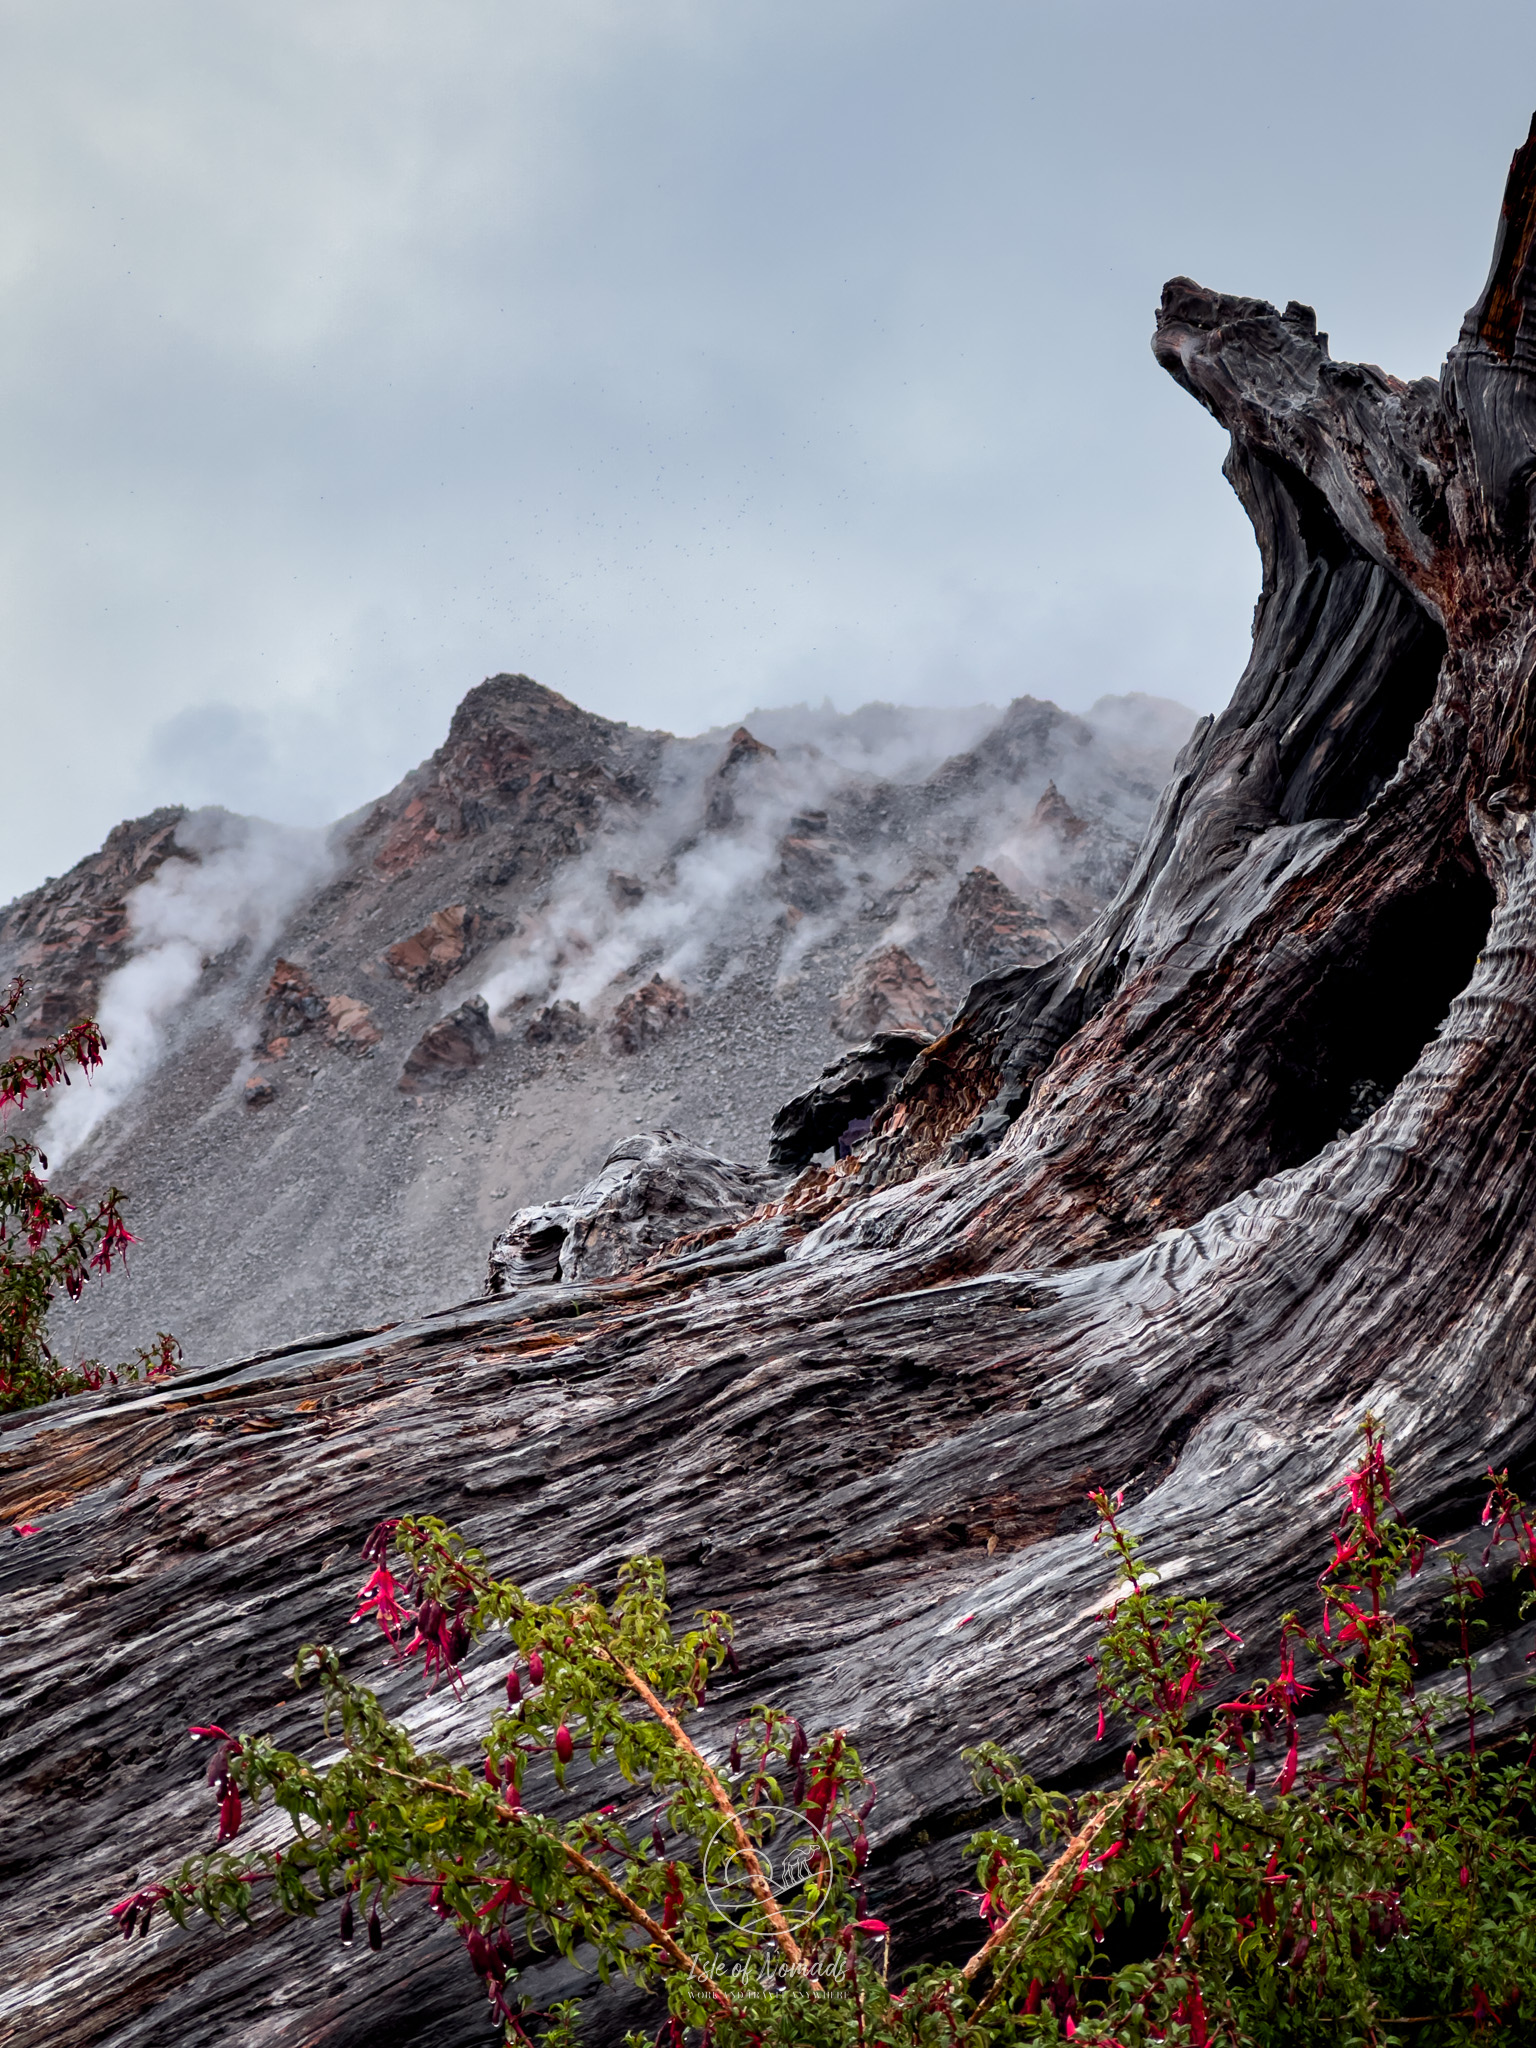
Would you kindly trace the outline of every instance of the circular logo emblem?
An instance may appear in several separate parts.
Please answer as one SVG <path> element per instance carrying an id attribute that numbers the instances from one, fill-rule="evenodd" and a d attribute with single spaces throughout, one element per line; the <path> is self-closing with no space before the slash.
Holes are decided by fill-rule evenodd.
<path id="1" fill-rule="evenodd" d="M 763 1806 L 743 1812 L 741 1818 L 763 1878 L 790 1928 L 803 1925 L 812 1917 L 822 1886 L 817 1880 L 828 1849 L 824 1840 L 802 1813 L 777 1806 Z M 769 1925 L 734 1828 L 722 1819 L 704 1843 L 702 1866 L 706 1894 L 714 1911 L 745 1929 Z"/>

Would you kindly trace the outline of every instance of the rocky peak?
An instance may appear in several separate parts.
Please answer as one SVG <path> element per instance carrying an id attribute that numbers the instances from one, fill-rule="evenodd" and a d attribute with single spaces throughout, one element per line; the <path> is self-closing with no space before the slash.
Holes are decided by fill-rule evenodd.
<path id="1" fill-rule="evenodd" d="M 775 749 L 757 740 L 745 726 L 739 726 L 731 735 L 725 752 L 709 781 L 704 820 L 705 830 L 726 830 L 737 821 L 739 803 L 745 792 L 778 757 Z"/>
<path id="2" fill-rule="evenodd" d="M 455 711 L 445 744 L 374 808 L 353 837 L 356 850 L 371 849 L 374 870 L 389 877 L 403 876 L 434 852 L 457 841 L 486 837 L 510 851 L 501 879 L 520 872 L 530 825 L 562 851 L 574 851 L 591 833 L 603 808 L 616 801 L 647 801 L 663 737 L 593 715 L 524 675 L 497 675 L 472 688 Z"/>
<path id="3" fill-rule="evenodd" d="M 970 980 L 1014 966 L 1040 964 L 1061 949 L 1046 917 L 1011 891 L 990 869 L 977 865 L 962 881 L 945 919 L 941 937 Z"/>
<path id="4" fill-rule="evenodd" d="M 1055 781 L 1051 780 L 1034 807 L 1031 819 L 1032 826 L 1038 829 L 1054 831 L 1064 840 L 1069 842 L 1079 838 L 1089 830 L 1087 822 L 1075 813 L 1071 806 L 1057 788 Z"/>
<path id="5" fill-rule="evenodd" d="M 839 1036 L 850 1041 L 866 1040 L 883 1033 L 934 1035 L 943 1030 L 953 1009 L 930 974 L 902 947 L 888 944 L 862 961 L 835 1000 L 832 1026 Z"/>
<path id="6" fill-rule="evenodd" d="M 98 852 L 86 857 L 60 878 L 52 879 L 13 901 L 0 915 L 0 954 L 7 962 L 6 974 L 22 973 L 32 985 L 30 1006 L 19 1022 L 28 1042 L 52 1036 L 97 1007 L 102 981 L 126 959 L 132 931 L 127 898 L 170 858 L 191 858 L 176 846 L 176 829 L 188 814 L 183 806 L 167 806 L 114 827 Z"/>
<path id="7" fill-rule="evenodd" d="M 104 1116 L 68 1173 L 129 1189 L 138 1252 L 128 1293 L 86 1300 L 64 1338 L 80 1353 L 103 1353 L 119 1340 L 111 1321 L 164 1321 L 197 1354 L 280 1340 L 301 1324 L 408 1313 L 473 1289 L 496 1220 L 590 1181 L 620 1131 L 674 1127 L 721 1160 L 764 1161 L 775 1115 L 852 1041 L 944 1030 L 989 943 L 1024 958 L 1038 901 L 1058 942 L 1094 915 L 1104 895 L 1072 880 L 1090 847 L 1107 875 L 1129 860 L 1140 795 L 1106 822 L 1083 770 L 1129 760 L 1146 789 L 1169 764 L 1121 738 L 1111 756 L 1054 707 L 1027 702 L 1000 718 L 1017 779 L 988 765 L 984 785 L 919 765 L 905 781 L 875 773 L 867 747 L 841 761 L 831 713 L 798 736 L 785 713 L 765 740 L 747 725 L 681 742 L 594 716 L 524 677 L 506 675 L 471 689 L 439 749 L 363 815 L 239 958 L 218 955 L 175 1012 L 148 1022 L 161 1064 Z M 127 898 L 176 851 L 177 810 L 122 828 L 66 885 L 48 884 L 6 920 L 36 962 L 42 911 L 58 943 L 34 978 L 60 1014 L 94 1006 L 105 979 L 134 952 Z M 1070 846 L 1030 822 L 1050 778 L 1092 832 Z M 873 1070 L 850 1077 L 833 1144 L 877 1105 Z M 209 1204 L 225 1219 L 228 1257 L 202 1257 Z M 216 858 L 240 882 L 239 834 L 223 833 Z M 93 913 L 75 930 L 63 913 L 82 880 Z M 281 1269 L 282 1287 L 253 1290 L 240 1275 Z"/>

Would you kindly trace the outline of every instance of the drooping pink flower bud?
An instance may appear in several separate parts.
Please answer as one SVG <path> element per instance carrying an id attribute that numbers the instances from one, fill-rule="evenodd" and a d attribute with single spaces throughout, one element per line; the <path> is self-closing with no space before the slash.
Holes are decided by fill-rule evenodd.
<path id="1" fill-rule="evenodd" d="M 342 1945 L 352 1946 L 354 1935 L 354 1913 L 352 1896 L 349 1891 L 342 1903 L 339 1916 L 339 1937 Z"/>
<path id="2" fill-rule="evenodd" d="M 562 1764 L 570 1764 L 574 1755 L 574 1743 L 567 1725 L 563 1721 L 555 1732 L 554 1747 L 556 1755 Z"/>
<path id="3" fill-rule="evenodd" d="M 544 1680 L 544 1664 L 540 1652 L 536 1649 L 529 1653 L 528 1666 L 531 1683 L 535 1686 L 541 1686 Z"/>
<path id="4" fill-rule="evenodd" d="M 238 1788 L 231 1783 L 220 1804 L 220 1825 L 217 1846 L 233 1839 L 239 1830 L 242 1818 L 242 1804 Z"/>
<path id="5" fill-rule="evenodd" d="M 367 1939 L 370 1950 L 376 1953 L 383 1948 L 383 1932 L 376 1903 L 370 1910 L 367 1923 Z"/>
<path id="6" fill-rule="evenodd" d="M 1123 1774 L 1126 1780 L 1131 1780 L 1136 1776 L 1138 1768 L 1138 1761 L 1135 1750 L 1131 1747 L 1125 1754 L 1123 1765 Z"/>
<path id="7" fill-rule="evenodd" d="M 521 1682 L 515 1665 L 509 1672 L 506 1679 L 506 1696 L 509 1707 L 517 1704 L 521 1698 Z"/>

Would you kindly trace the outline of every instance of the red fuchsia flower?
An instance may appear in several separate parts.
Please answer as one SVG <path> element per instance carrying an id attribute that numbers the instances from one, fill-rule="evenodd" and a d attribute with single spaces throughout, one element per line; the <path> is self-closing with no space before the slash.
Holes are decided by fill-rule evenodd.
<path id="1" fill-rule="evenodd" d="M 221 1846 L 227 1841 L 232 1840 L 240 1828 L 243 1810 L 238 1788 L 231 1782 L 219 1805 L 220 1825 L 216 1846 Z"/>
<path id="2" fill-rule="evenodd" d="M 124 1939 L 131 1939 L 136 1930 L 141 1937 L 147 1934 L 154 1909 L 170 1897 L 169 1887 L 159 1884 L 154 1884 L 137 1891 L 110 1909 L 111 1915 L 117 1922 Z"/>
<path id="3" fill-rule="evenodd" d="M 352 1626 L 372 1614 L 388 1638 L 395 1643 L 409 1616 L 401 1609 L 398 1583 L 384 1564 L 380 1563 L 370 1578 L 359 1591 L 358 1604 L 350 1620 Z"/>
<path id="4" fill-rule="evenodd" d="M 862 1918 L 855 1922 L 856 1929 L 874 1938 L 889 1938 L 890 1929 L 884 1921 L 874 1918 Z"/>
<path id="5" fill-rule="evenodd" d="M 507 1703 L 509 1707 L 516 1705 L 521 1700 L 521 1682 L 515 1665 L 508 1673 L 505 1683 Z"/>
<path id="6" fill-rule="evenodd" d="M 1298 1759 L 1298 1743 L 1294 1738 L 1290 1744 L 1284 1764 L 1276 1780 L 1276 1792 L 1282 1794 L 1289 1793 L 1293 1787 L 1297 1773 Z"/>
<path id="7" fill-rule="evenodd" d="M 378 1522 L 361 1547 L 361 1554 L 365 1561 L 378 1565 L 385 1563 L 400 1523 L 400 1518 L 391 1518 Z"/>
<path id="8" fill-rule="evenodd" d="M 539 1652 L 536 1648 L 528 1654 L 528 1666 L 531 1683 L 536 1687 L 542 1686 L 544 1678 L 544 1662 Z"/>
<path id="9" fill-rule="evenodd" d="M 127 1248 L 138 1241 L 126 1228 L 116 1210 L 112 1208 L 107 1212 L 102 1235 L 90 1257 L 91 1267 L 103 1273 L 110 1273 L 114 1258 L 121 1259 L 125 1265 Z"/>
<path id="10" fill-rule="evenodd" d="M 456 1694 L 463 1691 L 458 1665 L 469 1645 L 470 1633 L 464 1614 L 449 1615 L 440 1603 L 430 1598 L 422 1602 L 415 1615 L 415 1633 L 400 1653 L 407 1658 L 420 1649 L 424 1656 L 424 1672 L 429 1692 L 443 1674 L 447 1674 Z"/>
<path id="11" fill-rule="evenodd" d="M 23 1538 L 41 1533 L 38 1526 L 28 1523 L 13 1523 L 12 1528 L 12 1534 L 19 1538 Z"/>
<path id="12" fill-rule="evenodd" d="M 554 1740 L 555 1753 L 562 1765 L 569 1764 L 574 1757 L 574 1742 L 567 1725 L 562 1721 L 556 1732 Z"/>

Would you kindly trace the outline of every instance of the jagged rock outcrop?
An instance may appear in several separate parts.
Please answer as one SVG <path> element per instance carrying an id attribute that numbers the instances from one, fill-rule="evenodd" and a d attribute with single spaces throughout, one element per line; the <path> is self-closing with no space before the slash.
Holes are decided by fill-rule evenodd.
<path id="1" fill-rule="evenodd" d="M 920 767 L 902 711 L 876 705 L 849 719 L 817 714 L 814 745 L 796 738 L 794 714 L 773 713 L 776 753 L 720 733 L 685 742 L 596 718 L 524 677 L 499 675 L 469 692 L 440 751 L 330 841 L 206 813 L 167 812 L 124 829 L 70 881 L 47 885 L 0 917 L 0 976 L 27 962 L 58 1017 L 106 994 L 112 1030 L 159 1056 L 132 1092 L 97 1077 L 86 1144 L 49 1146 L 72 1186 L 123 1185 L 139 1247 L 125 1288 L 66 1310 L 60 1341 L 86 1356 L 116 1350 L 145 1324 L 173 1326 L 194 1355 L 225 1355 L 325 1321 L 408 1315 L 473 1286 L 493 1218 L 590 1179 L 623 1129 L 667 1123 L 724 1157 L 763 1158 L 774 1112 L 840 1050 L 829 1010 L 853 963 L 897 938 L 920 958 L 952 1010 L 968 978 L 937 937 L 960 876 L 978 860 L 1040 903 L 1059 939 L 1072 936 L 1104 898 L 1075 879 L 1078 853 L 1029 821 L 1052 778 L 1123 867 L 1150 808 L 1181 714 L 1152 700 L 1105 700 L 1100 728 L 1039 705 L 1002 714 L 998 758 Z M 139 993 L 164 981 L 116 973 L 177 927 L 178 906 L 217 908 L 221 892 L 245 893 L 241 918 L 187 923 L 176 956 L 203 969 L 183 1003 L 144 1015 Z M 615 1059 L 608 1030 L 624 997 L 659 970 L 687 989 L 688 1023 L 646 999 L 618 1028 L 637 1048 Z M 476 995 L 505 1027 L 493 1044 L 467 1025 L 447 1029 L 446 1066 L 422 1038 Z M 291 1056 L 232 1071 L 231 1048 L 282 1040 Z M 261 1016 L 279 960 L 294 966 L 285 1015 Z M 908 779 L 888 781 L 861 766 L 893 741 Z M 209 1210 L 219 1214 L 224 1257 L 201 1259 Z M 258 1117 L 246 1114 L 244 1082 L 270 1084 Z M 61 919 L 60 903 L 83 888 L 95 910 Z M 728 792 L 732 814 L 716 829 L 703 821 Z M 292 1195 L 276 1209 L 262 1190 L 277 1183 Z"/>
<path id="2" fill-rule="evenodd" d="M 738 727 L 731 736 L 725 752 L 707 784 L 704 818 L 705 831 L 726 831 L 738 822 L 743 805 L 762 792 L 765 777 L 772 772 L 771 764 L 777 761 L 776 751 L 760 742 L 744 727 Z"/>
<path id="3" fill-rule="evenodd" d="M 659 762 L 663 738 L 594 716 L 523 675 L 500 675 L 472 690 L 456 711 L 445 746 L 369 813 L 353 834 L 352 844 L 382 877 L 401 878 L 457 842 L 482 842 L 474 872 L 484 886 L 498 887 L 536 872 L 552 850 L 567 855 L 579 849 L 608 809 L 644 801 Z"/>
<path id="4" fill-rule="evenodd" d="M 485 1062 L 495 1046 L 495 1036 L 485 999 L 473 996 L 428 1028 L 407 1057 L 398 1086 L 404 1091 L 435 1086 Z"/>
<path id="5" fill-rule="evenodd" d="M 105 1907 L 213 1830 L 186 1723 L 216 1718 L 296 1746 L 322 1739 L 285 1673 L 293 1644 L 334 1632 L 362 1575 L 353 1551 L 377 1516 L 413 1506 L 441 1514 L 526 1582 L 605 1578 L 628 1550 L 666 1556 L 676 1605 L 731 1609 L 743 1668 L 705 1707 L 704 1739 L 724 1747 L 740 1707 L 764 1696 L 854 1733 L 881 1795 L 870 1822 L 869 1909 L 897 1929 L 896 1968 L 975 1929 L 960 1846 L 978 1817 L 957 1751 L 996 1737 L 1048 1781 L 1079 1787 L 1115 1768 L 1094 1734 L 1091 1616 L 1113 1590 L 1081 1498 L 1089 1483 L 1127 1489 L 1129 1515 L 1172 1588 L 1224 1600 L 1240 1686 L 1269 1655 L 1280 1611 L 1309 1601 L 1365 1409 L 1385 1419 L 1403 1508 L 1444 1545 L 1406 1592 L 1410 1619 L 1435 1615 L 1447 1549 L 1479 1549 L 1484 1468 L 1509 1464 L 1529 1492 L 1536 1437 L 1530 1303 L 1536 1292 L 1536 604 L 1527 484 L 1536 455 L 1536 131 L 1514 160 L 1490 278 L 1438 383 L 1332 362 L 1312 314 L 1172 282 L 1157 317 L 1158 358 L 1231 432 L 1228 471 L 1259 533 L 1265 575 L 1250 663 L 1226 714 L 1197 731 L 1114 904 L 1054 960 L 988 978 L 904 1078 L 853 1168 L 807 1182 L 710 1244 L 615 1279 L 529 1289 L 418 1323 L 255 1358 L 153 1392 L 83 1397 L 0 1432 L 1 1511 L 42 1531 L 0 1553 L 7 1707 L 3 1744 L 10 2034 L 20 2048 L 188 2048 L 261 2039 L 265 2048 L 354 2048 L 392 2038 L 471 2048 L 484 2015 L 461 1951 L 428 1914 L 400 1914 L 378 1959 L 346 1959 L 314 1925 L 110 1942 Z M 1493 1576 L 1475 1677 L 1504 1736 L 1531 1713 L 1517 1603 Z M 1415 1681 L 1428 1698 L 1459 1678 L 1430 1628 Z M 589 2038 L 613 2042 L 636 2018 L 597 1996 Z M 1309 1697 L 1303 1747 L 1333 1702 Z"/>
<path id="6" fill-rule="evenodd" d="M 495 1240 L 490 1250 L 487 1291 L 492 1296 L 511 1294 L 524 1287 L 606 1277 L 627 1272 L 685 1237 L 737 1221 L 783 1187 L 780 1174 L 722 1159 L 673 1131 L 633 1134 L 612 1149 L 595 1179 L 568 1199 L 519 1211 Z"/>
<path id="7" fill-rule="evenodd" d="M 832 1011 L 833 1030 L 844 1040 L 860 1041 L 885 1033 L 916 1033 L 933 1036 L 944 1028 L 952 1009 L 934 979 L 906 949 L 893 945 L 880 948 L 861 962 L 837 996 Z"/>
<path id="8" fill-rule="evenodd" d="M 504 935 L 509 928 L 505 920 L 459 903 L 436 910 L 421 929 L 387 948 L 383 957 L 391 973 L 417 993 L 428 993 L 443 986 L 494 939 Z"/>
<path id="9" fill-rule="evenodd" d="M 318 1030 L 327 1044 L 352 1052 L 368 1052 L 381 1041 L 367 1005 L 346 994 L 321 995 L 304 967 L 280 957 L 275 964 L 264 995 L 260 1028 L 261 1050 L 268 1059 L 286 1059 L 295 1037 Z"/>
<path id="10" fill-rule="evenodd" d="M 774 1117 L 768 1155 L 770 1166 L 783 1171 L 800 1171 L 820 1152 L 835 1147 L 854 1125 L 862 1126 L 859 1137 L 931 1038 L 923 1033 L 881 1033 L 827 1065 L 816 1083 L 780 1109 Z"/>
<path id="11" fill-rule="evenodd" d="M 1031 825 L 1037 829 L 1054 831 L 1067 845 L 1080 838 L 1089 830 L 1088 822 L 1077 815 L 1051 780 L 1038 800 L 1031 815 Z"/>
<path id="12" fill-rule="evenodd" d="M 962 881 L 939 932 L 939 944 L 957 960 L 968 982 L 1013 966 L 1040 964 L 1061 949 L 1046 917 L 1012 892 L 992 871 L 978 865 Z"/>
<path id="13" fill-rule="evenodd" d="M 591 1026 L 578 1005 L 567 1000 L 545 1006 L 525 1027 L 524 1038 L 530 1046 L 575 1046 L 590 1034 Z"/>
<path id="14" fill-rule="evenodd" d="M 180 857 L 175 830 L 188 813 L 181 806 L 169 806 L 114 827 L 99 852 L 78 863 L 66 876 L 49 882 L 0 911 L 0 957 L 6 961 L 6 975 L 25 975 L 33 993 L 18 1022 L 29 1043 L 59 1034 L 80 1017 L 96 1011 L 104 979 L 127 959 L 132 935 L 128 899 L 168 859 Z"/>
<path id="15" fill-rule="evenodd" d="M 613 1052 L 623 1056 L 632 1056 L 666 1036 L 689 1019 L 691 1012 L 688 992 L 678 983 L 665 979 L 658 973 L 646 983 L 628 993 L 619 1003 L 609 1023 L 607 1034 L 608 1045 Z"/>
<path id="16" fill-rule="evenodd" d="M 843 871 L 850 850 L 843 838 L 832 830 L 826 810 L 804 811 L 791 818 L 789 830 L 778 843 L 778 864 L 774 878 L 775 893 L 795 911 L 803 915 L 833 910 L 846 893 L 848 884 Z"/>

